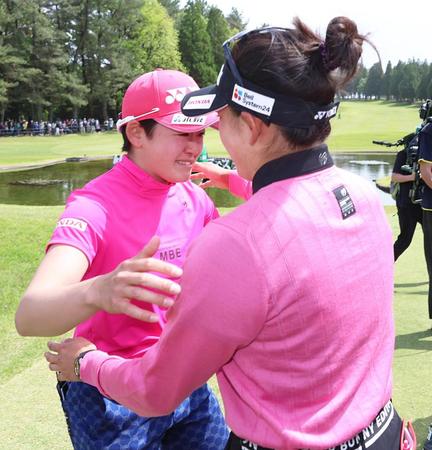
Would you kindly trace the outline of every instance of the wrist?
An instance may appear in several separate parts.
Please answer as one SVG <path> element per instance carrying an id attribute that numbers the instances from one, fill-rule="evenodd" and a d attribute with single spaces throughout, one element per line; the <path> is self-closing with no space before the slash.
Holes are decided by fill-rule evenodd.
<path id="1" fill-rule="evenodd" d="M 88 280 L 88 285 L 85 291 L 84 296 L 84 304 L 95 312 L 99 311 L 101 302 L 100 303 L 101 291 L 102 291 L 101 287 L 101 283 L 103 283 L 104 275 L 100 275 Z"/>
<path id="2" fill-rule="evenodd" d="M 77 380 L 81 380 L 81 365 L 82 361 L 86 355 L 88 353 L 96 350 L 95 347 L 94 349 L 90 349 L 82 352 L 75 358 L 74 363 L 74 370 L 75 376 L 79 379 Z"/>

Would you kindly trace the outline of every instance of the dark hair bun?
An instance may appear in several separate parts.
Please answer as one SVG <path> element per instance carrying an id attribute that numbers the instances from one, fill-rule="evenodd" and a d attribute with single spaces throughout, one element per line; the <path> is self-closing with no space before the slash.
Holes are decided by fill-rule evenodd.
<path id="1" fill-rule="evenodd" d="M 356 72 L 359 59 L 362 53 L 362 43 L 366 40 L 366 36 L 360 35 L 358 32 L 357 26 L 353 21 L 348 18 L 343 16 L 339 16 L 331 20 L 327 28 L 324 46 L 325 50 L 325 57 L 323 62 L 329 71 L 339 69 L 341 78 L 341 84 L 352 77 Z"/>

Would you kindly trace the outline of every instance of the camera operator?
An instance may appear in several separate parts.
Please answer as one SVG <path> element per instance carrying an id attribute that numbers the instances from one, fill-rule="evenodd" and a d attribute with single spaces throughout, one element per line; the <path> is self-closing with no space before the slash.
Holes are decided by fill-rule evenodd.
<path id="1" fill-rule="evenodd" d="M 428 307 L 429 309 L 429 318 L 432 319 L 432 123 L 429 123 L 423 127 L 419 134 L 419 155 L 420 171 L 424 186 L 422 198 L 423 220 L 424 242 L 424 249 L 429 279 Z"/>
<path id="2" fill-rule="evenodd" d="M 402 169 L 407 163 L 407 151 L 405 147 L 404 149 L 398 152 L 396 158 L 393 168 L 391 179 L 392 182 L 399 183 L 399 189 L 396 198 L 396 202 L 400 231 L 399 235 L 394 243 L 394 260 L 396 261 L 401 254 L 408 248 L 412 240 L 416 227 L 417 223 L 422 224 L 422 210 L 420 204 L 413 203 L 410 197 L 410 191 L 412 184 L 415 181 L 416 173 L 408 173 Z"/>

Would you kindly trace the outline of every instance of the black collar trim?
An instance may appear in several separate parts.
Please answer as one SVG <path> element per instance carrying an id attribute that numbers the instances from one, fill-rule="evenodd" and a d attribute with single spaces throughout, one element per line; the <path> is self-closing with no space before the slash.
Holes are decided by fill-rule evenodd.
<path id="1" fill-rule="evenodd" d="M 286 179 L 296 177 L 326 169 L 334 165 L 333 160 L 328 150 L 327 145 L 323 144 L 314 148 L 294 153 L 290 153 L 279 158 L 268 162 L 258 169 L 253 179 L 252 183 L 253 193 L 256 193 L 260 189 L 272 183 Z"/>

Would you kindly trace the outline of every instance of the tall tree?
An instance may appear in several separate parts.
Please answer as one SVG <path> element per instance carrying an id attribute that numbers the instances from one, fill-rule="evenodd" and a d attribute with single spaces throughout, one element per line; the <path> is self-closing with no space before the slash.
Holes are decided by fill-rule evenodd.
<path id="1" fill-rule="evenodd" d="M 233 7 L 227 17 L 227 21 L 232 35 L 244 30 L 246 27 L 248 23 L 246 20 L 245 22 L 241 13 L 240 13 L 238 9 Z"/>
<path id="2" fill-rule="evenodd" d="M 393 68 L 391 76 L 390 85 L 390 90 L 391 94 L 397 102 L 401 100 L 401 95 L 399 87 L 402 79 L 403 69 L 405 64 L 401 61 L 399 61 L 397 65 Z"/>
<path id="3" fill-rule="evenodd" d="M 23 0 L 18 2 L 6 1 L 7 12 L 14 19 L 9 24 L 6 36 L 12 32 L 13 42 L 9 41 L 14 47 L 15 56 L 25 63 L 18 65 L 18 70 L 15 74 L 16 85 L 11 91 L 9 113 L 17 118 L 21 114 L 27 117 L 40 120 L 46 114 L 53 110 L 57 105 L 62 92 L 61 75 L 65 70 L 68 60 L 66 52 L 61 44 L 61 33 L 56 33 L 53 27 L 47 12 L 51 6 L 51 2 L 44 0 L 27 1 Z"/>
<path id="4" fill-rule="evenodd" d="M 391 82 L 392 66 L 391 61 L 388 61 L 384 75 L 382 79 L 382 94 L 386 96 L 386 100 L 390 100 L 391 94 L 390 88 L 391 84 Z"/>
<path id="5" fill-rule="evenodd" d="M 140 10 L 142 6 L 142 0 L 70 0 L 71 11 L 74 10 L 74 18 L 70 21 L 69 32 L 70 38 L 69 47 L 72 72 L 79 72 L 83 84 L 89 89 L 88 106 L 84 112 L 91 116 L 98 115 L 105 119 L 119 108 L 119 92 L 123 91 L 136 72 L 131 65 L 133 59 L 126 42 L 136 33 L 141 15 Z"/>
<path id="6" fill-rule="evenodd" d="M 206 20 L 203 14 L 203 2 L 199 1 L 189 0 L 184 10 L 180 26 L 179 38 L 181 55 L 183 64 L 198 84 L 203 85 L 215 82 L 217 75 L 217 70 L 215 66 L 210 38 L 208 33 Z"/>
<path id="7" fill-rule="evenodd" d="M 23 72 L 23 67 L 25 63 L 25 59 L 19 55 L 14 46 L 14 36 L 15 26 L 13 25 L 14 19 L 12 6 L 7 3 L 0 3 L 0 122 L 5 121 L 5 112 L 11 98 L 11 89 L 17 85 L 19 78 Z"/>
<path id="8" fill-rule="evenodd" d="M 207 30 L 210 37 L 213 56 L 216 68 L 220 68 L 224 62 L 224 58 L 222 46 L 223 42 L 230 36 L 230 31 L 226 20 L 222 12 L 218 7 L 212 6 L 209 10 L 207 18 Z"/>
<path id="9" fill-rule="evenodd" d="M 144 0 L 144 5 L 141 10 L 141 17 L 139 29 L 134 37 L 129 41 L 127 45 L 133 57 L 133 67 L 139 73 L 150 71 L 156 68 L 175 69 L 183 69 L 181 58 L 178 48 L 178 36 L 174 26 L 173 20 L 169 16 L 164 7 L 159 4 L 157 0 Z"/>
<path id="10" fill-rule="evenodd" d="M 169 16 L 175 21 L 179 14 L 181 10 L 180 5 L 180 0 L 159 0 L 159 2 L 166 10 Z"/>
<path id="11" fill-rule="evenodd" d="M 356 74 L 352 80 L 346 85 L 345 91 L 351 96 L 355 97 L 362 94 L 364 90 L 364 86 L 368 75 L 368 70 L 361 63 Z"/>
<path id="12" fill-rule="evenodd" d="M 419 84 L 417 88 L 417 97 L 423 100 L 429 98 L 432 94 L 428 89 L 429 84 L 432 80 L 432 64 L 428 65 L 425 61 L 420 67 L 420 80 Z"/>
<path id="13" fill-rule="evenodd" d="M 382 91 L 382 83 L 383 73 L 380 61 L 373 65 L 370 69 L 368 75 L 365 86 L 365 95 L 368 97 L 374 97 L 380 100 Z"/>

